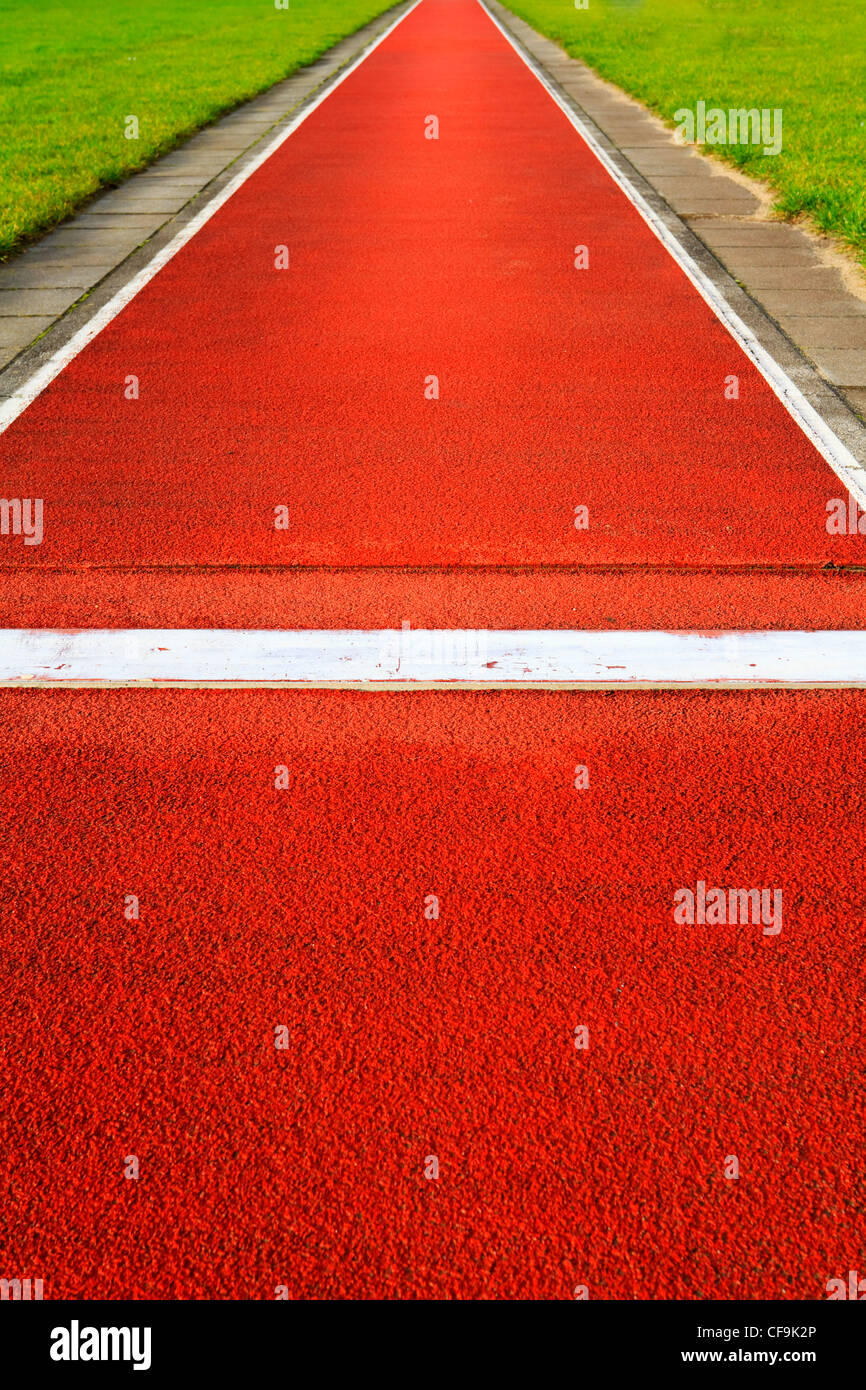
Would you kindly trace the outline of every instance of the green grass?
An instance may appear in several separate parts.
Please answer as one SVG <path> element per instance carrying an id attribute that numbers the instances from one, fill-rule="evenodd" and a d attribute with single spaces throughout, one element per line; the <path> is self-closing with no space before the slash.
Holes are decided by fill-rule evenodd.
<path id="1" fill-rule="evenodd" d="M 115 184 L 224 111 L 274 84 L 391 6 L 396 0 L 290 0 L 289 10 L 275 9 L 274 0 L 0 0 L 0 259 L 23 240 L 55 224 L 103 186 Z M 139 140 L 124 139 L 125 117 L 136 114 L 140 124 Z"/>
<path id="2" fill-rule="evenodd" d="M 704 98 L 708 107 L 783 109 L 783 151 L 775 159 L 750 146 L 715 146 L 709 149 L 775 189 L 777 210 L 788 217 L 807 214 L 817 226 L 846 240 L 866 263 L 866 13 L 861 0 L 589 0 L 588 10 L 576 10 L 573 0 L 505 0 L 516 14 L 673 124 L 673 113 Z"/>

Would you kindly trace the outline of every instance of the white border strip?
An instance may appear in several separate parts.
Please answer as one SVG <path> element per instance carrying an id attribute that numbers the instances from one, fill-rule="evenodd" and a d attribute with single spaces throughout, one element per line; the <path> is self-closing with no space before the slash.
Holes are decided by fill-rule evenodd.
<path id="1" fill-rule="evenodd" d="M 416 1 L 396 19 L 347 66 L 327 82 L 320 94 L 306 106 L 193 218 L 181 228 L 172 240 L 143 268 L 133 277 L 64 345 L 0 406 L 0 435 L 60 373 L 126 306 L 138 293 L 180 250 L 299 127 L 355 70 L 422 1 Z"/>
<path id="2" fill-rule="evenodd" d="M 564 100 L 544 71 L 527 54 L 512 35 L 482 0 L 477 0 L 482 9 L 559 107 L 602 165 L 763 376 L 788 412 L 861 506 L 866 510 L 866 471 L 750 329 L 729 305 L 719 290 L 697 264 L 640 193 L 628 181 L 598 142 L 590 129 Z"/>
<path id="3" fill-rule="evenodd" d="M 76 631 L 0 629 L 0 685 L 17 687 L 238 685 L 322 688 L 632 688 L 640 686 L 730 688 L 773 687 L 866 687 L 866 631 L 738 631 L 709 633 L 682 631 L 450 630 L 122 630 L 88 629 Z"/>

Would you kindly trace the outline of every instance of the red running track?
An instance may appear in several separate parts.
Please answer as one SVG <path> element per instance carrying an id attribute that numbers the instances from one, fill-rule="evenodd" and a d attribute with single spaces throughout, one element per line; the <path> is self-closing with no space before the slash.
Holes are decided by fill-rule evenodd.
<path id="1" fill-rule="evenodd" d="M 38 548 L 5 541 L 1 560 L 22 579 L 54 569 L 68 574 L 81 626 L 112 621 L 91 566 L 121 567 L 152 622 L 176 627 L 186 621 L 181 589 L 161 599 L 139 567 L 205 569 L 201 585 L 222 598 L 221 627 L 249 623 L 255 586 L 244 582 L 250 566 L 329 567 L 320 584 L 333 609 L 353 607 L 340 582 L 345 566 L 369 567 L 371 593 L 381 566 L 470 566 L 795 567 L 805 572 L 786 602 L 785 626 L 819 626 L 826 621 L 808 580 L 820 566 L 865 562 L 866 536 L 828 536 L 826 503 L 845 489 L 531 72 L 475 0 L 424 0 L 241 188 L 0 439 L 0 475 L 7 495 L 46 498 L 46 538 Z M 525 621 L 508 585 L 489 625 L 522 626 Z M 69 622 L 47 590 L 41 626 Z M 254 626 L 276 626 L 280 618 L 263 598 Z M 289 507 L 289 530 L 275 530 L 274 507 Z M 123 398 L 128 375 L 140 378 L 140 400 Z M 728 375 L 740 377 L 740 399 L 724 399 Z M 575 246 L 588 247 L 589 269 L 574 269 Z M 578 505 L 589 507 L 589 530 L 574 529 Z M 438 376 L 440 399 L 425 400 L 425 380 Z M 274 269 L 277 246 L 289 247 L 290 267 Z M 439 120 L 439 140 L 424 138 L 428 114 Z M 717 625 L 711 602 L 699 625 Z M 662 603 L 666 583 L 649 574 Z"/>
<path id="2" fill-rule="evenodd" d="M 827 1279 L 863 1266 L 863 1090 L 857 1074 L 863 1000 L 864 694 L 356 694 L 0 691 L 4 736 L 0 799 L 3 846 L 0 1228 L 5 1269 L 45 1280 L 46 1297 L 269 1297 L 284 1283 L 294 1297 L 570 1297 L 580 1283 L 595 1297 L 823 1297 Z M 4 624 L 278 626 L 422 625 L 533 626 L 862 626 L 862 577 L 821 570 L 863 554 L 861 538 L 826 536 L 825 505 L 842 487 L 482 10 L 467 0 L 425 0 L 0 439 L 4 493 L 47 498 L 44 545 L 3 551 Z M 784 928 L 677 926 L 672 894 L 697 883 L 782 888 Z M 590 246 L 590 271 L 572 269 L 574 244 Z M 277 244 L 291 246 L 291 270 L 273 271 Z M 577 503 L 591 507 L 590 531 L 572 528 Z M 272 529 L 277 503 L 290 506 L 290 531 Z M 424 401 L 424 376 L 440 376 L 440 400 Z M 139 402 L 122 399 L 130 372 L 143 383 Z M 740 375 L 740 401 L 722 397 L 728 373 Z M 575 1025 L 590 1027 L 589 1052 L 574 1049 Z M 440 117 L 440 141 L 422 138 L 429 113 Z M 140 898 L 140 921 L 125 920 L 125 895 Z M 274 789 L 276 765 L 290 768 L 290 789 Z M 575 765 L 589 767 L 590 788 L 574 789 Z M 138 1181 L 122 1176 L 128 1154 L 141 1161 Z M 441 900 L 438 921 L 423 917 L 430 892 Z"/>
<path id="3" fill-rule="evenodd" d="M 862 1040 L 866 753 L 864 692 L 571 694 L 2 691 L 3 1017 L 0 1201 L 5 1269 L 44 1278 L 47 1297 L 271 1297 L 280 1283 L 295 1297 L 570 1298 L 579 1283 L 595 1298 L 823 1298 L 827 1279 L 864 1265 Z M 677 926 L 672 895 L 702 878 L 708 885 L 781 887 L 783 931 L 766 937 L 759 926 Z M 128 893 L 140 897 L 140 921 L 123 918 Z M 575 1025 L 589 1026 L 589 1051 L 574 1048 Z M 275 790 L 275 765 L 290 768 L 291 787 Z M 576 763 L 589 768 L 589 789 L 573 788 Z M 289 1049 L 274 1049 L 274 1026 L 288 1026 Z M 439 920 L 423 916 L 428 894 L 440 897 Z M 441 1161 L 438 1182 L 422 1175 L 431 1154 Z M 139 1180 L 123 1177 L 128 1155 L 140 1159 Z M 738 1156 L 741 1178 L 724 1178 L 727 1156 Z"/>

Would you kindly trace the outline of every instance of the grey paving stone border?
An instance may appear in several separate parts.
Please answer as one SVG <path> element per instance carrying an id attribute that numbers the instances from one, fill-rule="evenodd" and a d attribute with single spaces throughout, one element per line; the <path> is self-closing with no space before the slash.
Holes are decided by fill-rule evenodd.
<path id="1" fill-rule="evenodd" d="M 768 217 L 770 196 L 756 184 L 692 148 L 681 145 L 661 120 L 494 0 L 484 0 L 491 12 L 590 130 L 622 175 L 642 196 L 760 341 L 862 465 L 866 466 L 866 429 L 860 417 L 866 415 L 866 301 L 850 290 L 842 269 L 822 256 L 822 240 L 800 228 Z"/>
<path id="2" fill-rule="evenodd" d="M 96 197 L 81 211 L 0 266 L 0 400 L 11 395 L 174 237 L 180 227 L 192 218 L 248 164 L 257 158 L 263 147 L 410 6 L 411 0 L 403 0 L 345 38 L 317 59 L 201 131 L 120 186 Z"/>

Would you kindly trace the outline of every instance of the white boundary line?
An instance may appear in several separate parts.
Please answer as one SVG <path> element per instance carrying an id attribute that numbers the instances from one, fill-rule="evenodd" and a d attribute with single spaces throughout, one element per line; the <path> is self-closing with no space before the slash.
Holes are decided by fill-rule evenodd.
<path id="1" fill-rule="evenodd" d="M 0 435 L 26 409 L 76 356 L 117 316 L 144 286 L 148 283 L 295 131 L 355 70 L 422 1 L 416 1 L 396 19 L 347 66 L 328 82 L 318 96 L 306 106 L 194 217 L 182 227 L 167 245 L 133 277 L 76 333 L 61 347 L 0 407 Z"/>
<path id="2" fill-rule="evenodd" d="M 0 631 L 0 685 L 18 687 L 231 685 L 324 688 L 436 689 L 702 687 L 714 689 L 739 688 L 866 687 L 866 631 L 758 631 L 702 632 L 681 631 L 455 630 L 140 630 L 88 629 L 76 631 L 9 629 Z"/>
<path id="3" fill-rule="evenodd" d="M 482 0 L 477 0 L 485 13 L 559 107 L 602 165 L 763 376 L 788 412 L 861 506 L 866 510 L 866 471 L 750 329 L 729 305 L 719 290 L 697 264 L 640 193 L 629 182 L 598 142 L 590 129 L 564 100 L 545 73 L 526 54 L 515 39 Z"/>

